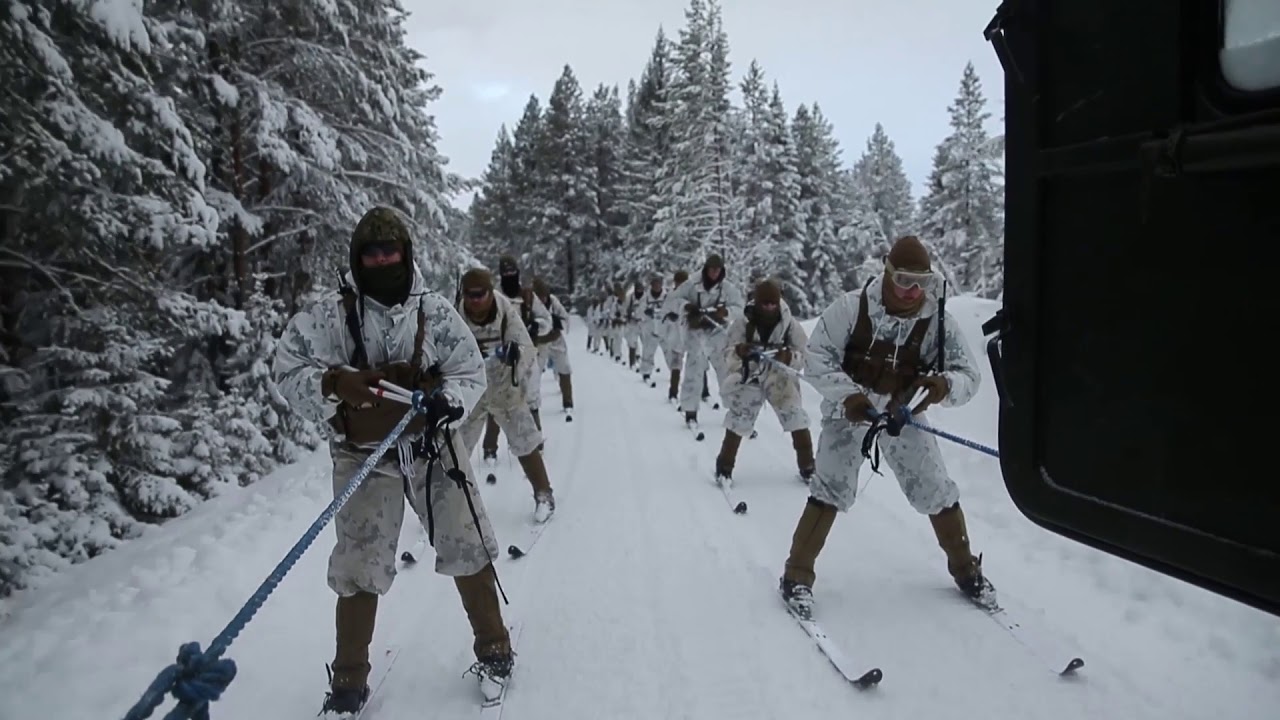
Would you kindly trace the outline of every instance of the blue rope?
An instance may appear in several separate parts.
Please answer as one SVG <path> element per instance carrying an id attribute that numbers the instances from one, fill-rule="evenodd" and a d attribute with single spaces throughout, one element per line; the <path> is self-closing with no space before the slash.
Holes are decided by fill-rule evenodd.
<path id="1" fill-rule="evenodd" d="M 199 643 L 189 642 L 180 647 L 176 663 L 162 670 L 135 705 L 124 715 L 124 720 L 143 720 L 151 715 L 171 692 L 178 701 L 177 707 L 164 716 L 164 720 L 209 720 L 209 703 L 218 700 L 237 674 L 234 661 L 221 657 L 248 624 L 270 595 L 327 525 L 356 492 L 380 460 L 393 446 L 417 414 L 427 412 L 423 391 L 414 391 L 411 409 L 367 459 L 353 478 L 324 510 L 229 623 L 212 641 L 207 651 L 201 652 Z"/>
<path id="2" fill-rule="evenodd" d="M 907 423 L 921 430 L 943 438 L 998 459 L 1000 456 L 998 450 L 986 446 L 976 442 L 953 434 L 924 424 L 908 416 Z"/>
<path id="3" fill-rule="evenodd" d="M 925 424 L 913 418 L 909 407 L 899 407 L 895 415 L 889 411 L 882 412 L 878 417 L 873 414 L 873 418 L 878 420 L 882 418 L 888 420 L 890 426 L 895 425 L 899 428 L 904 425 L 910 425 L 926 432 L 998 459 L 1000 456 L 998 450 L 989 447 L 976 442 Z M 890 433 L 896 435 L 896 430 Z"/>

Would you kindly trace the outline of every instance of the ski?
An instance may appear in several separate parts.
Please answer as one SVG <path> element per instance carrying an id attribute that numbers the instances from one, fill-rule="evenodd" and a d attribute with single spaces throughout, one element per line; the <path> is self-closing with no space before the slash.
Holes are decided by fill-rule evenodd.
<path id="1" fill-rule="evenodd" d="M 736 501 L 732 488 L 732 479 L 726 481 L 717 476 L 714 481 L 731 510 L 736 514 L 742 515 L 747 513 L 748 507 L 746 501 Z"/>
<path id="2" fill-rule="evenodd" d="M 363 720 L 368 717 L 372 717 L 373 710 L 379 703 L 377 702 L 379 690 L 383 687 L 399 656 L 402 648 L 400 645 L 392 645 L 383 652 L 383 662 L 379 665 L 375 665 L 371 676 L 372 682 L 369 695 L 361 709 L 354 713 L 348 713 L 323 715 L 319 716 L 325 720 Z"/>
<path id="3" fill-rule="evenodd" d="M 691 424 L 686 420 L 685 426 L 694 436 L 695 441 L 701 442 L 701 441 L 705 440 L 705 433 L 700 430 L 696 424 Z"/>
<path id="4" fill-rule="evenodd" d="M 884 677 L 880 668 L 874 667 L 859 674 L 855 674 L 850 661 L 839 646 L 825 633 L 816 621 L 804 618 L 798 614 L 783 599 L 784 605 L 789 615 L 796 620 L 844 679 L 859 690 L 869 689 L 879 684 Z"/>
<path id="5" fill-rule="evenodd" d="M 403 552 L 400 558 L 406 567 L 414 565 L 424 556 L 428 543 L 428 539 L 424 533 L 422 537 L 418 539 L 410 549 Z"/>
<path id="6" fill-rule="evenodd" d="M 510 545 L 507 550 L 508 556 L 512 559 L 518 559 L 528 554 L 541 538 L 547 527 L 554 519 L 554 514 L 544 522 L 536 524 L 527 530 L 526 542 L 523 547 L 515 544 Z"/>
<path id="7" fill-rule="evenodd" d="M 995 590 L 984 577 L 986 588 L 982 597 L 974 598 L 961 593 L 962 597 L 981 611 L 1013 639 L 1048 665 L 1049 669 L 1061 677 L 1074 676 L 1085 664 L 1081 657 L 1051 646 L 1056 644 L 1034 625 L 1030 625 L 1019 619 L 1016 613 L 1012 613 L 995 599 Z M 1059 662 L 1063 655 L 1071 655 L 1064 665 Z M 1058 660 L 1050 660 L 1055 656 Z"/>

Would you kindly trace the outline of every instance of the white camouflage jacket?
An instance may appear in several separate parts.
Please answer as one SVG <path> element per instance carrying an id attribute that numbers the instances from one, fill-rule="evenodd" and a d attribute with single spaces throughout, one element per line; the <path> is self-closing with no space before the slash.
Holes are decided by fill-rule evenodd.
<path id="1" fill-rule="evenodd" d="M 368 297 L 362 297 L 361 330 L 369 362 L 373 365 L 411 360 L 417 328 L 417 310 L 421 305 L 427 322 L 422 359 L 423 369 L 437 363 L 442 374 L 441 388 L 467 413 L 476 405 L 487 386 L 483 360 L 475 339 L 461 316 L 443 296 L 426 289 L 424 279 L 415 266 L 409 298 L 402 304 L 389 308 Z M 312 422 L 323 423 L 334 415 L 339 402 L 321 396 L 321 376 L 330 368 L 350 363 L 356 347 L 346 325 L 346 314 L 340 298 L 335 296 L 310 306 L 290 319 L 277 346 L 273 363 L 273 373 L 281 393 L 295 411 Z M 349 272 L 345 281 L 355 286 Z"/>
<path id="2" fill-rule="evenodd" d="M 763 343 L 778 346 L 784 345 L 790 348 L 792 356 L 788 366 L 798 371 L 805 367 L 805 351 L 809 340 L 801 324 L 795 320 L 786 301 L 782 300 L 780 304 L 780 318 Z M 743 359 L 739 357 L 736 351 L 737 345 L 748 342 L 758 344 L 762 342 L 754 333 L 750 339 L 746 337 L 748 322 L 745 317 L 740 317 L 730 326 L 725 351 L 727 377 L 726 385 L 741 383 Z M 765 378 L 765 382 L 772 382 L 772 377 L 777 376 L 782 380 L 794 380 L 787 371 L 774 368 L 768 363 L 754 363 L 750 365 L 749 379 Z"/>
<path id="3" fill-rule="evenodd" d="M 825 310 L 815 327 L 806 349 L 805 376 L 813 387 L 823 396 L 822 415 L 827 418 L 843 418 L 843 402 L 846 397 L 864 392 L 879 411 L 885 409 L 890 397 L 872 393 L 858 384 L 841 369 L 846 344 L 853 330 L 858 314 L 861 293 L 860 289 L 843 294 Z M 904 343 L 917 320 L 931 317 L 935 319 L 924 336 L 921 348 L 921 362 L 931 364 L 937 356 L 937 301 L 929 296 L 919 313 L 911 317 L 897 318 L 887 313 L 882 300 L 883 276 L 879 276 L 867 286 L 868 314 L 872 327 L 873 337 L 887 339 L 899 344 Z M 945 366 L 943 374 L 950 384 L 949 393 L 939 405 L 945 407 L 961 406 L 971 400 L 981 384 L 981 374 L 953 316 L 948 311 L 943 319 L 946 324 L 944 352 Z"/>
<path id="4" fill-rule="evenodd" d="M 483 350 L 485 357 L 483 362 L 487 375 L 487 386 L 481 402 L 487 406 L 512 407 L 524 402 L 524 389 L 513 384 L 512 367 L 504 363 L 496 357 L 497 348 L 510 342 L 516 342 L 520 356 L 514 369 L 517 383 L 525 382 L 537 360 L 537 352 L 527 329 L 521 321 L 517 305 L 500 292 L 494 292 L 496 312 L 493 321 L 483 325 L 476 324 L 466 317 L 460 303 L 457 309 L 468 332 Z"/>
<path id="5" fill-rule="evenodd" d="M 694 331 L 687 327 L 685 305 L 691 303 L 700 308 L 712 308 L 722 303 L 728 308 L 728 317 L 722 322 L 726 327 L 741 317 L 746 303 L 744 294 L 737 286 L 727 282 L 724 276 L 709 290 L 704 287 L 700 273 L 695 275 L 669 294 L 664 310 L 664 315 L 668 313 L 677 313 L 679 323 L 685 328 L 685 332 L 715 332 L 715 329 Z"/>

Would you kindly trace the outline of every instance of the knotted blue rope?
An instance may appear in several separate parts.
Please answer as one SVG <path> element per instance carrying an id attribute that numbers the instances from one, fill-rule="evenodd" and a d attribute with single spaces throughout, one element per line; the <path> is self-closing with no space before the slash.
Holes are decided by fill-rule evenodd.
<path id="1" fill-rule="evenodd" d="M 143 720 L 153 713 L 171 692 L 178 701 L 177 706 L 164 716 L 164 720 L 209 720 L 209 704 L 219 699 L 236 675 L 235 661 L 221 657 L 248 624 L 270 595 L 327 525 L 360 487 L 380 460 L 394 445 L 416 415 L 427 411 L 422 391 L 414 391 L 411 408 L 371 455 L 347 485 L 321 513 L 223 630 L 214 638 L 207 651 L 201 652 L 199 643 L 191 642 L 181 646 L 175 663 L 161 671 L 139 700 L 124 716 L 124 720 Z"/>

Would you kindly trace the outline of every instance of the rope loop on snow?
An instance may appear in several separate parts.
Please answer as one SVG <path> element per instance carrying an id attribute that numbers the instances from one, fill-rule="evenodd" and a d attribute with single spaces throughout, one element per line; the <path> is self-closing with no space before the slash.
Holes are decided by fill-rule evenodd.
<path id="1" fill-rule="evenodd" d="M 429 412 L 423 391 L 414 391 L 399 399 L 411 408 L 365 462 L 345 487 L 321 513 L 204 652 L 196 642 L 189 642 L 180 647 L 176 663 L 163 669 L 144 692 L 141 698 L 124 716 L 124 720 L 144 720 L 152 715 L 171 693 L 178 704 L 165 716 L 163 720 L 209 720 L 209 704 L 219 699 L 236 675 L 236 666 L 233 660 L 221 657 L 246 627 L 271 594 L 324 529 L 366 480 L 382 457 L 393 447 L 417 414 Z"/>

